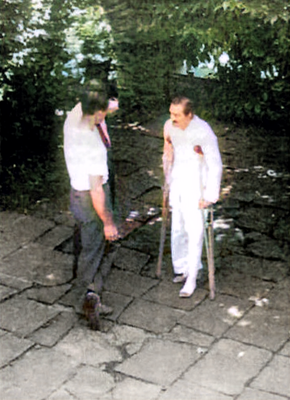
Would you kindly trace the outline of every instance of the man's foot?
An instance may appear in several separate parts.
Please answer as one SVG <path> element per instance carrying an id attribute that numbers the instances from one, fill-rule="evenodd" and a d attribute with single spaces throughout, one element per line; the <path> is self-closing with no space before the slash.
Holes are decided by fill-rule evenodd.
<path id="1" fill-rule="evenodd" d="M 175 274 L 173 279 L 172 282 L 175 283 L 181 283 L 185 282 L 186 278 L 186 275 L 182 273 L 180 274 Z"/>
<path id="2" fill-rule="evenodd" d="M 98 308 L 100 316 L 101 315 L 109 315 L 113 313 L 113 311 L 114 311 L 112 307 L 105 305 L 106 304 L 99 303 Z"/>
<path id="3" fill-rule="evenodd" d="M 85 316 L 88 321 L 89 325 L 92 330 L 100 330 L 99 311 L 100 298 L 99 297 L 95 292 L 88 292 L 86 295 L 83 305 L 83 311 Z"/>
<path id="4" fill-rule="evenodd" d="M 188 277 L 184 285 L 180 291 L 179 293 L 179 297 L 183 298 L 187 298 L 191 297 L 196 287 L 196 279 L 191 279 L 193 278 Z"/>

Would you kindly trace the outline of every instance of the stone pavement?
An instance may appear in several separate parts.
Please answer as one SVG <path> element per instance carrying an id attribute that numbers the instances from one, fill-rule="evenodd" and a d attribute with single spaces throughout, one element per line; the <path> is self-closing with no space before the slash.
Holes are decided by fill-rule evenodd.
<path id="1" fill-rule="evenodd" d="M 238 148 L 239 133 L 219 135 L 225 168 L 222 200 L 215 208 L 216 298 L 210 302 L 206 274 L 206 259 L 204 277 L 191 299 L 181 299 L 177 296 L 181 285 L 173 285 L 170 258 L 169 231 L 167 236 L 161 280 L 155 277 L 161 223 L 160 219 L 162 172 L 161 166 L 162 138 L 161 119 L 157 125 L 147 126 L 115 127 L 113 139 L 116 165 L 119 208 L 123 239 L 113 246 L 105 261 L 113 266 L 106 283 L 103 298 L 104 303 L 114 306 L 114 314 L 102 319 L 102 332 L 89 331 L 84 320 L 75 313 L 77 296 L 72 285 L 72 241 L 73 221 L 68 210 L 62 210 L 54 215 L 22 215 L 5 211 L 0 213 L 0 400 L 277 400 L 290 399 L 290 324 L 289 215 L 289 193 L 286 197 L 290 177 L 276 170 L 269 159 L 261 164 L 262 156 L 251 163 L 245 155 L 236 155 L 232 148 Z"/>

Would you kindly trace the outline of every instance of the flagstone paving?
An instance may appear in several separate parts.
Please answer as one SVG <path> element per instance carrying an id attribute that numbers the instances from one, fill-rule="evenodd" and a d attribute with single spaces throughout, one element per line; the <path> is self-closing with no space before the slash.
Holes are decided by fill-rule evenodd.
<path id="1" fill-rule="evenodd" d="M 73 282 L 72 255 L 73 218 L 68 210 L 51 211 L 46 207 L 45 218 L 38 209 L 31 216 L 0 210 L 0 400 L 167 400 L 290 400 L 290 238 L 289 173 L 283 169 L 281 158 L 264 157 L 267 146 L 258 138 L 243 140 L 238 130 L 228 133 L 226 129 L 219 137 L 224 167 L 221 201 L 215 205 L 215 237 L 216 295 L 214 300 L 209 299 L 206 259 L 203 255 L 204 272 L 191 299 L 179 299 L 180 284 L 173 284 L 170 251 L 170 220 L 168 224 L 161 277 L 157 279 L 155 274 L 159 247 L 162 199 L 162 125 L 151 124 L 147 127 L 115 127 L 112 137 L 116 170 L 118 202 L 117 214 L 121 222 L 122 239 L 114 245 L 106 261 L 112 268 L 104 287 L 101 301 L 114 307 L 114 313 L 101 319 L 101 331 L 95 332 L 88 329 L 86 322 L 80 315 L 79 293 Z M 258 140 L 258 155 L 252 156 L 249 149 L 256 145 L 250 140 Z"/>

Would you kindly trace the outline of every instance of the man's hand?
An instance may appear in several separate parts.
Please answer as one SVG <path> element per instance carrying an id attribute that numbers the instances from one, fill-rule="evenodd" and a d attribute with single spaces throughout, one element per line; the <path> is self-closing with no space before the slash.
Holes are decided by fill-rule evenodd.
<path id="1" fill-rule="evenodd" d="M 205 209 L 209 207 L 212 203 L 202 199 L 200 199 L 199 202 L 199 209 Z"/>
<path id="2" fill-rule="evenodd" d="M 118 230 L 115 224 L 113 223 L 109 223 L 111 224 L 104 224 L 104 231 L 105 239 L 109 241 L 114 241 L 119 239 L 120 237 Z"/>
<path id="3" fill-rule="evenodd" d="M 117 228 L 113 220 L 113 215 L 111 210 L 107 209 L 106 204 L 106 195 L 102 184 L 103 180 L 102 176 L 90 176 L 90 184 L 91 188 L 90 192 L 94 208 L 97 214 L 102 221 L 104 226 L 104 231 L 105 239 L 109 241 L 114 241 L 120 238 Z"/>

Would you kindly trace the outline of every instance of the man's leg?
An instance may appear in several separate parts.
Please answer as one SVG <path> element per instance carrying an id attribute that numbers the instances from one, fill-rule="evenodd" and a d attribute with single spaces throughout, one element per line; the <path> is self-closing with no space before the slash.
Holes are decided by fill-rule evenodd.
<path id="1" fill-rule="evenodd" d="M 193 208 L 185 210 L 184 218 L 185 220 L 185 230 L 188 236 L 188 275 L 185 284 L 180 292 L 180 297 L 190 297 L 193 293 L 196 287 L 196 282 L 198 271 L 201 267 L 201 261 L 203 241 L 204 227 L 202 213 L 200 209 L 192 207 Z"/>
<path id="2" fill-rule="evenodd" d="M 79 223 L 75 222 L 73 234 L 73 254 L 74 258 L 73 263 L 73 279 L 76 279 L 77 277 L 78 261 L 81 251 L 81 227 Z"/>
<path id="3" fill-rule="evenodd" d="M 100 222 L 101 221 L 93 220 L 86 223 L 81 224 L 81 236 L 82 248 L 78 264 L 78 270 L 77 275 L 79 280 L 83 286 L 91 290 L 95 290 L 94 283 L 94 279 L 99 267 L 104 253 L 105 245 L 105 241 Z"/>
<path id="4" fill-rule="evenodd" d="M 171 235 L 171 251 L 173 268 L 175 277 L 174 276 L 173 282 L 176 283 L 184 281 L 184 280 L 187 275 L 188 271 L 188 263 L 187 265 L 188 257 L 188 238 L 184 228 L 185 224 L 180 206 L 180 204 L 175 204 L 172 210 Z"/>
<path id="5" fill-rule="evenodd" d="M 101 221 L 98 217 L 92 205 L 91 199 L 89 191 L 78 192 L 72 189 L 71 194 L 71 210 L 77 222 L 78 229 L 80 227 L 81 245 L 81 250 L 77 265 L 77 278 L 76 280 L 77 292 L 83 291 L 83 294 L 80 300 L 83 305 L 82 309 L 92 329 L 99 329 L 99 316 L 100 300 L 99 295 L 95 292 L 94 283 L 93 282 L 103 256 L 105 245 L 105 240 L 103 230 L 103 225 Z"/>

